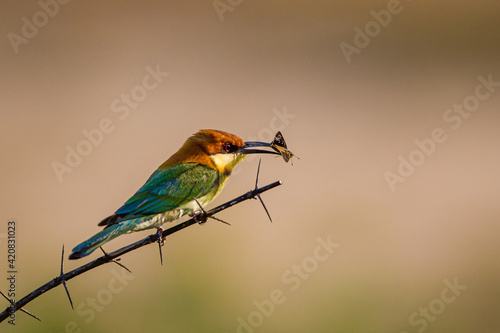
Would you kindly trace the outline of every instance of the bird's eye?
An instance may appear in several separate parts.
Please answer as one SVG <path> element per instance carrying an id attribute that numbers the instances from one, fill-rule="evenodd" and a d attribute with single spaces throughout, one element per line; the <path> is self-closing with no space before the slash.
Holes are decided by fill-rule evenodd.
<path id="1" fill-rule="evenodd" d="M 233 147 L 232 144 L 228 143 L 225 143 L 223 146 L 224 151 L 227 153 L 230 153 L 228 152 L 232 151 Z"/>

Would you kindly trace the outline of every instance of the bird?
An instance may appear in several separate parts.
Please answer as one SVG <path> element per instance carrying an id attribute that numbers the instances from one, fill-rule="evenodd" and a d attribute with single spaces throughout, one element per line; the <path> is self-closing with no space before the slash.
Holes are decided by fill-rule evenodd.
<path id="1" fill-rule="evenodd" d="M 200 211 L 220 194 L 234 167 L 239 163 L 249 154 L 281 154 L 277 151 L 263 149 L 267 147 L 273 148 L 271 143 L 255 141 L 244 142 L 240 137 L 220 130 L 204 129 L 197 132 L 188 138 L 179 150 L 158 167 L 148 179 L 143 186 L 114 213 L 101 221 L 97 226 L 104 226 L 104 229 L 72 249 L 69 259 L 79 259 L 90 254 L 105 243 L 123 234 L 155 228 L 159 230 L 164 223 L 178 220 L 186 214 L 192 215 Z"/>

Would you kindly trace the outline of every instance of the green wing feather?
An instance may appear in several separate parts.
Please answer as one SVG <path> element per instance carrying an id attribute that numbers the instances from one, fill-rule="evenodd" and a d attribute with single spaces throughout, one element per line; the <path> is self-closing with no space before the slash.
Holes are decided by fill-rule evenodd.
<path id="1" fill-rule="evenodd" d="M 218 171 L 205 165 L 197 163 L 187 163 L 169 167 L 165 169 L 159 169 L 153 173 L 143 186 L 121 207 L 113 215 L 102 221 L 99 225 L 110 225 L 122 221 L 166 212 L 180 207 L 196 198 L 203 197 L 219 186 L 219 178 L 220 176 Z"/>

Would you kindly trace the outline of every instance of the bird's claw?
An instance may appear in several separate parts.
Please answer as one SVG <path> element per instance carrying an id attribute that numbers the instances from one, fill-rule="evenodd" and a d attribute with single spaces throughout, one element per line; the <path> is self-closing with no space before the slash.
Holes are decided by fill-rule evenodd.
<path id="1" fill-rule="evenodd" d="M 204 209 L 200 207 L 201 209 L 190 214 L 188 215 L 191 217 L 201 226 L 205 224 L 207 220 L 207 215 Z"/>
<path id="2" fill-rule="evenodd" d="M 208 216 L 207 212 L 205 211 L 197 199 L 195 199 L 200 209 L 200 210 L 194 212 L 188 215 L 191 217 L 200 225 L 204 225 L 206 222 L 208 218 L 210 218 L 228 225 L 232 225 L 231 224 L 225 221 L 220 219 L 213 216 Z"/>
<path id="3" fill-rule="evenodd" d="M 157 229 L 158 239 L 158 243 L 161 245 L 159 246 L 163 246 L 166 240 L 166 237 L 168 236 L 162 236 L 162 234 L 165 229 L 161 228 L 163 227 L 158 227 Z"/>

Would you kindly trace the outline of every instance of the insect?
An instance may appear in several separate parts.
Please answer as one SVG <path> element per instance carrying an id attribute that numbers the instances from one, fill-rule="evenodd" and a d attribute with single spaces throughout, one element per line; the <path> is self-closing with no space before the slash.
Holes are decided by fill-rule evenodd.
<path id="1" fill-rule="evenodd" d="M 297 156 L 287 149 L 287 146 L 284 138 L 281 132 L 279 131 L 278 131 L 275 136 L 272 143 L 271 142 L 271 147 L 275 150 L 280 153 L 286 163 L 287 162 L 294 156 L 298 158 Z"/>

